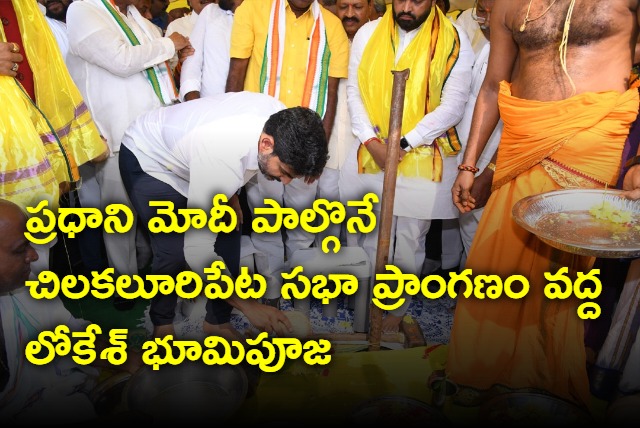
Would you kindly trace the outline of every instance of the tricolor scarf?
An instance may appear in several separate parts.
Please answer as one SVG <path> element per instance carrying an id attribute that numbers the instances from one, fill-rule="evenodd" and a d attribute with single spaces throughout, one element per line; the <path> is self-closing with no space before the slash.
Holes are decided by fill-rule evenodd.
<path id="1" fill-rule="evenodd" d="M 128 12 L 141 30 L 143 34 L 136 34 L 133 30 L 126 22 L 112 0 L 86 0 L 105 8 L 116 23 L 118 27 L 133 47 L 144 43 L 145 39 L 150 40 L 155 38 L 147 26 L 146 19 L 142 17 L 135 6 L 128 6 Z M 168 62 L 166 61 L 148 68 L 143 71 L 155 93 L 164 105 L 174 104 L 178 100 L 179 96 L 178 91 L 172 76 Z"/>
<path id="2" fill-rule="evenodd" d="M 34 206 L 43 199 L 50 200 L 50 206 L 56 206 L 59 198 L 59 184 L 67 182 L 77 182 L 80 178 L 77 166 L 101 155 L 107 149 L 104 144 L 78 89 L 70 77 L 56 41 L 36 3 L 32 1 L 13 0 L 12 4 L 16 14 L 26 57 L 34 74 L 35 92 L 35 104 L 16 79 L 9 76 L 0 76 L 0 104 L 2 108 L 0 120 L 0 196 L 23 207 Z M 0 23 L 0 41 L 6 41 L 3 27 Z"/>
<path id="3" fill-rule="evenodd" d="M 330 52 L 327 41 L 326 30 L 319 4 L 316 0 L 311 4 L 311 11 L 315 20 L 310 38 L 310 43 L 308 55 L 307 72 L 302 100 L 299 105 L 315 110 L 322 118 L 326 108 L 328 85 L 328 74 L 330 58 Z M 285 17 L 286 0 L 272 0 L 272 5 L 268 32 L 265 45 L 264 56 L 260 74 L 260 84 L 261 92 L 269 95 L 275 98 L 279 98 L 282 67 L 286 26 Z"/>
<path id="4" fill-rule="evenodd" d="M 407 47 L 396 64 L 396 49 L 399 43 L 399 32 L 390 7 L 381 19 L 365 48 L 358 70 L 358 79 L 361 96 L 371 122 L 383 140 L 388 137 L 389 118 L 393 80 L 392 70 L 410 69 L 410 74 L 406 84 L 406 93 L 402 126 L 402 135 L 412 130 L 424 116 L 439 106 L 443 87 L 459 56 L 460 42 L 457 31 L 453 25 L 437 7 L 432 7 L 431 12 L 417 34 Z M 398 167 L 398 174 L 408 177 L 419 177 L 438 182 L 442 179 L 442 151 L 445 156 L 452 156 L 458 153 L 461 148 L 455 128 L 451 128 L 435 140 L 436 144 L 414 148 L 403 159 Z M 366 148 L 361 145 L 358 151 L 359 173 L 377 173 L 381 171 Z"/>

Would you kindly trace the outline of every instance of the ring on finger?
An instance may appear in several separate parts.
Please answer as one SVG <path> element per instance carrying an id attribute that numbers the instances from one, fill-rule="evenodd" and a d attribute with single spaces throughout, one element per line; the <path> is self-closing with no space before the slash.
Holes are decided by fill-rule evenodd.
<path id="1" fill-rule="evenodd" d="M 12 46 L 11 51 L 13 53 L 18 53 L 20 49 L 18 44 L 14 42 L 12 42 Z"/>
<path id="2" fill-rule="evenodd" d="M 13 72 L 17 72 L 19 67 L 18 63 L 13 63 L 15 64 L 11 67 L 11 71 Z"/>

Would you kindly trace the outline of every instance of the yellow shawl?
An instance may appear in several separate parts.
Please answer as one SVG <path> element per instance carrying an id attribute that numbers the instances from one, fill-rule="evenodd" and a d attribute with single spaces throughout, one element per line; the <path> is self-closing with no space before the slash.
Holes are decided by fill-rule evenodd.
<path id="1" fill-rule="evenodd" d="M 0 197 L 10 200 L 23 207 L 30 206 L 45 198 L 57 205 L 60 183 L 79 181 L 78 166 L 104 153 L 106 147 L 77 88 L 70 77 L 54 37 L 35 1 L 13 0 L 13 4 L 18 20 L 26 57 L 34 74 L 36 100 L 35 105 L 16 79 L 8 76 L 0 76 L 0 102 L 3 112 L 0 116 Z M 4 30 L 0 24 L 0 40 L 6 41 Z"/>
<path id="2" fill-rule="evenodd" d="M 379 136 L 384 140 L 388 135 L 389 117 L 393 79 L 392 70 L 411 69 L 407 83 L 402 126 L 402 135 L 413 129 L 424 116 L 440 105 L 442 89 L 459 55 L 460 43 L 457 31 L 451 23 L 437 7 L 432 7 L 430 15 L 395 65 L 396 49 L 399 39 L 398 29 L 394 21 L 391 8 L 387 10 L 371 37 L 364 51 L 358 71 L 359 88 L 363 102 L 373 126 L 379 130 Z M 435 144 L 416 148 L 407 154 L 399 164 L 398 173 L 408 177 L 419 177 L 440 182 L 442 175 L 442 159 L 440 149 L 447 155 L 454 155 L 461 149 L 455 129 L 452 128 L 435 140 L 440 150 L 435 149 Z M 361 146 L 358 151 L 359 173 L 379 173 L 380 169 L 366 149 Z"/>

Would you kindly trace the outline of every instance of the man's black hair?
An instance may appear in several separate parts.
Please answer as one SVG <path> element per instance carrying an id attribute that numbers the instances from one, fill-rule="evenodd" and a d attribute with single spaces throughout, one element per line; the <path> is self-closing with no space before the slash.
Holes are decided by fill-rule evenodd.
<path id="1" fill-rule="evenodd" d="M 281 162 L 292 168 L 292 172 L 297 176 L 316 177 L 321 174 L 328 158 L 328 146 L 321 118 L 315 111 L 304 107 L 295 107 L 283 110 L 272 115 L 265 124 L 263 132 L 273 137 L 274 141 L 273 154 L 279 158 Z"/>

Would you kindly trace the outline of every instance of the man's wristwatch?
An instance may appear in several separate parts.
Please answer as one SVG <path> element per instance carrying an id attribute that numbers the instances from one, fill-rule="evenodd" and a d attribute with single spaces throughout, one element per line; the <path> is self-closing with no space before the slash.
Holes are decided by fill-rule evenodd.
<path id="1" fill-rule="evenodd" d="M 400 140 L 400 146 L 402 150 L 409 152 L 412 148 L 409 144 L 405 137 L 403 136 Z"/>

